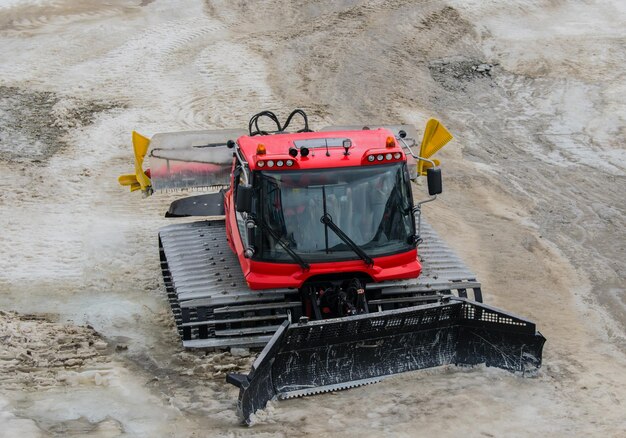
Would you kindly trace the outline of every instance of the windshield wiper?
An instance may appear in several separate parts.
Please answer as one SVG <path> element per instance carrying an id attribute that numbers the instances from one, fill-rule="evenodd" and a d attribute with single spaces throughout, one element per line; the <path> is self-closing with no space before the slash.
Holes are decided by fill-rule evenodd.
<path id="1" fill-rule="evenodd" d="M 332 221 L 332 217 L 327 213 L 324 213 L 320 220 L 325 225 L 329 228 L 342 240 L 369 266 L 373 266 L 375 261 L 369 256 Z"/>
<path id="2" fill-rule="evenodd" d="M 290 248 L 288 244 L 283 241 L 283 239 L 262 220 L 257 221 L 261 227 L 273 237 L 283 248 L 287 252 L 290 257 L 300 265 L 303 270 L 307 271 L 310 269 L 310 265 L 306 262 L 294 251 Z"/>

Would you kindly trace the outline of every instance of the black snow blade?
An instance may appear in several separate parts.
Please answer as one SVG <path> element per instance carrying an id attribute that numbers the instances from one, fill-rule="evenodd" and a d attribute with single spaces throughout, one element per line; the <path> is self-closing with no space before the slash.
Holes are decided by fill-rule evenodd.
<path id="1" fill-rule="evenodd" d="M 460 298 L 452 298 L 445 302 L 336 319 L 297 323 L 284 322 L 260 354 L 248 375 L 231 374 L 226 381 L 240 388 L 238 406 L 239 414 L 247 424 L 251 424 L 251 415 L 264 408 L 269 400 L 276 398 L 281 399 L 349 388 L 379 381 L 388 376 L 404 372 L 450 364 L 463 365 L 483 364 L 533 376 L 541 365 L 542 351 L 545 339 L 532 322 L 480 303 Z"/>

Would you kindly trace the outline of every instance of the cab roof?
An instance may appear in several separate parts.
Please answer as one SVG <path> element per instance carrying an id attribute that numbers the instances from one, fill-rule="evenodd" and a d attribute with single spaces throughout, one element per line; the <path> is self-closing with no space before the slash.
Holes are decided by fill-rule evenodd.
<path id="1" fill-rule="evenodd" d="M 366 164 L 383 164 L 376 161 L 372 162 L 367 160 L 368 155 L 375 154 L 385 156 L 390 153 L 397 158 L 392 161 L 401 161 L 405 159 L 404 154 L 394 135 L 390 130 L 383 128 L 367 130 L 352 130 L 290 133 L 253 136 L 240 136 L 237 142 L 239 149 L 253 170 L 267 169 L 266 163 L 290 160 L 293 164 L 288 168 L 330 168 L 335 167 L 358 166 Z M 349 155 L 345 154 L 344 144 L 349 144 Z M 297 156 L 290 155 L 290 148 L 297 150 Z M 308 156 L 304 156 L 303 152 L 304 148 L 309 150 Z"/>

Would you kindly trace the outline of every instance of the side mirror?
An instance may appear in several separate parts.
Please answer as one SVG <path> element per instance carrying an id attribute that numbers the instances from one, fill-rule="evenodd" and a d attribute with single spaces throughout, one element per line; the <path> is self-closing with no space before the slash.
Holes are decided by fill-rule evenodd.
<path id="1" fill-rule="evenodd" d="M 430 196 L 436 195 L 442 193 L 442 183 L 441 170 L 438 168 L 427 168 L 427 177 L 428 191 Z"/>
<path id="2" fill-rule="evenodd" d="M 252 206 L 252 197 L 253 191 L 252 186 L 248 185 L 241 185 L 237 188 L 236 197 L 236 208 L 237 212 L 251 212 Z"/>

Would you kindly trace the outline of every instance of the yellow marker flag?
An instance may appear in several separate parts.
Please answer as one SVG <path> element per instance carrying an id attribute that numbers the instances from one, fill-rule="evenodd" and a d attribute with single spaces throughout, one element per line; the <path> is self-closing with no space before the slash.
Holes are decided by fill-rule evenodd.
<path id="1" fill-rule="evenodd" d="M 133 147 L 135 156 L 135 174 L 142 191 L 144 191 L 151 186 L 151 182 L 147 175 L 144 172 L 142 167 L 144 158 L 148 150 L 150 142 L 149 138 L 143 136 L 134 130 L 132 136 Z"/>
<path id="2" fill-rule="evenodd" d="M 125 186 L 130 186 L 130 191 L 132 192 L 141 189 L 141 185 L 137 182 L 137 178 L 135 174 L 126 174 L 118 177 L 118 181 L 120 185 Z"/>
<path id="3" fill-rule="evenodd" d="M 429 158 L 446 145 L 453 137 L 445 127 L 437 119 L 429 119 L 426 126 L 420 149 L 419 157 Z M 424 175 L 426 167 L 431 167 L 429 163 L 420 160 L 418 163 L 418 175 Z"/>
<path id="4" fill-rule="evenodd" d="M 149 147 L 150 141 L 148 138 L 143 136 L 135 131 L 132 131 L 132 138 L 135 160 L 135 174 L 127 174 L 119 176 L 118 179 L 119 184 L 123 186 L 130 186 L 130 191 L 132 192 L 140 189 L 145 192 L 151 185 L 151 182 L 147 175 L 143 172 L 143 161 Z"/>

